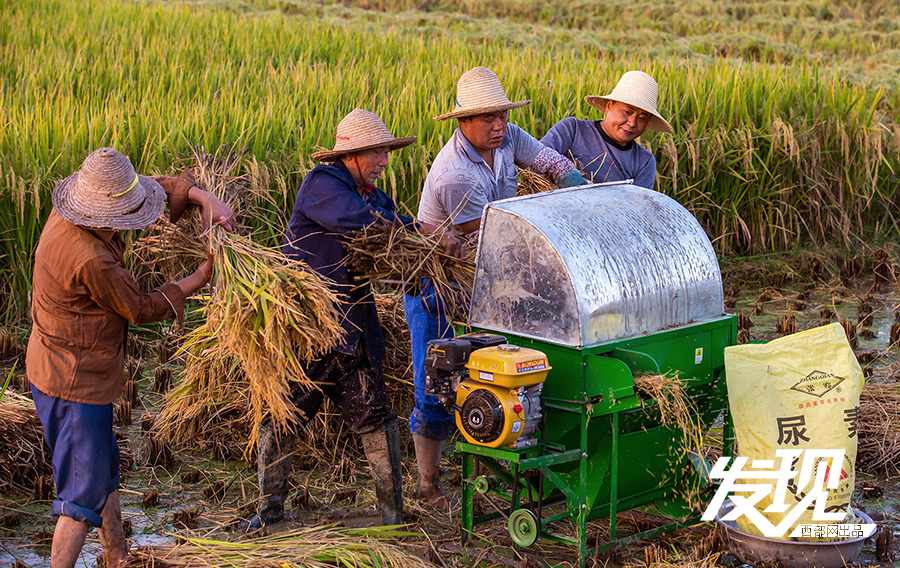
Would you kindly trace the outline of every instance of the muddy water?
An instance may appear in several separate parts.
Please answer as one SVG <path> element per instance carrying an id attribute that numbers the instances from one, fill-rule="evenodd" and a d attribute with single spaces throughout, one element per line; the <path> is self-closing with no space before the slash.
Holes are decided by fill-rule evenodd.
<path id="1" fill-rule="evenodd" d="M 810 329 L 823 323 L 822 311 L 827 309 L 855 324 L 858 320 L 858 307 L 868 290 L 864 282 L 859 288 L 845 289 L 838 286 L 822 286 L 805 291 L 799 288 L 774 290 L 746 286 L 733 298 L 727 312 L 748 314 L 754 324 L 749 328 L 750 339 L 768 341 L 780 336 L 776 326 L 780 317 L 789 313 L 796 317 L 798 330 Z M 122 491 L 123 517 L 133 522 L 132 547 L 173 542 L 172 512 L 188 507 L 199 507 L 206 511 L 215 511 L 221 507 L 204 500 L 199 486 L 189 487 L 182 484 L 177 472 L 168 474 L 158 469 L 139 468 L 125 476 Z M 900 354 L 896 348 L 888 348 L 890 329 L 895 320 L 893 312 L 900 303 L 900 292 L 894 290 L 872 294 L 868 300 L 873 316 L 871 325 L 861 326 L 857 353 L 865 362 L 868 380 L 894 382 L 900 374 Z M 29 506 L 24 496 L 11 503 L 0 501 L 3 508 L 27 508 L 32 514 L 22 516 L 23 524 L 13 527 L 0 529 L 0 567 L 14 567 L 17 561 L 27 567 L 49 567 L 49 541 L 43 542 L 53 533 L 48 502 Z M 857 489 L 864 483 L 884 489 L 883 495 L 870 499 L 863 498 L 859 491 L 854 498 L 854 506 L 863 509 L 874 517 L 893 522 L 896 528 L 900 519 L 900 488 L 895 480 L 859 473 L 857 480 Z M 253 498 L 256 493 L 252 472 L 245 470 L 240 481 L 232 486 L 226 499 L 229 505 L 236 507 Z M 199 456 L 191 456 L 192 466 L 211 468 L 210 478 L 231 479 L 236 473 L 235 467 L 206 461 Z M 89 537 L 77 567 L 94 568 L 101 551 L 95 530 Z M 151 487 L 157 488 L 161 501 L 158 507 L 146 509 L 139 506 L 141 494 Z M 140 448 L 140 412 L 136 411 L 129 433 L 133 448 Z M 319 495 L 324 502 L 334 483 L 330 472 Z M 642 558 L 641 545 L 624 552 L 626 557 Z M 874 549 L 867 545 L 862 560 L 874 564 Z M 448 558 L 448 565 L 468 566 L 461 556 Z M 501 536 L 496 547 L 513 555 L 512 548 L 502 544 L 507 537 Z M 357 477 L 365 484 L 368 475 L 362 470 Z M 407 485 L 412 486 L 412 472 L 408 472 Z M 896 539 L 900 543 L 900 531 L 895 531 Z M 411 454 L 405 461 L 414 464 Z M 152 395 L 147 396 L 152 408 Z"/>
<path id="2" fill-rule="evenodd" d="M 900 375 L 900 348 L 890 345 L 890 330 L 896 319 L 895 310 L 900 309 L 900 293 L 895 285 L 881 292 L 870 292 L 871 281 L 861 281 L 857 287 L 847 288 L 838 285 L 796 290 L 785 289 L 747 288 L 733 298 L 735 304 L 726 311 L 749 315 L 753 324 L 749 331 L 751 340 L 772 340 L 782 335 L 778 330 L 779 319 L 788 314 L 796 316 L 798 332 L 846 318 L 856 327 L 858 344 L 855 349 L 868 381 L 894 383 Z M 852 506 L 865 511 L 877 521 L 892 527 L 895 542 L 900 542 L 900 480 L 883 475 L 858 472 Z M 876 561 L 872 544 L 867 544 L 859 561 L 865 565 L 892 566 Z M 876 487 L 884 493 L 876 498 L 866 498 L 860 489 L 863 485 Z M 872 315 L 871 322 L 860 322 L 861 310 Z"/>

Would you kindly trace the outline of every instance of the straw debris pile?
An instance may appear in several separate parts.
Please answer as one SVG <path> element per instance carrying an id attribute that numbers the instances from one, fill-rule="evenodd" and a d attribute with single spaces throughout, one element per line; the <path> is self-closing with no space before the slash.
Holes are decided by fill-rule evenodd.
<path id="1" fill-rule="evenodd" d="M 378 529 L 360 529 L 352 530 L 319 526 L 231 542 L 197 538 L 183 538 L 182 544 L 147 547 L 133 550 L 128 566 L 132 568 L 173 568 L 177 567 L 210 568 L 225 566 L 252 566 L 256 568 L 314 568 L 334 566 L 364 568 L 388 567 L 403 568 L 418 568 L 435 565 L 389 541 L 408 533 Z"/>
<path id="2" fill-rule="evenodd" d="M 248 452 L 254 447 L 260 422 L 267 412 L 278 425 L 290 430 L 296 429 L 296 410 L 289 400 L 290 382 L 299 382 L 309 388 L 317 388 L 303 373 L 302 362 L 325 352 L 339 340 L 341 333 L 335 295 L 328 286 L 328 282 L 302 263 L 289 260 L 278 250 L 257 245 L 250 236 L 229 233 L 217 224 L 204 232 L 200 211 L 193 211 L 191 217 L 174 225 L 162 219 L 140 245 L 145 257 L 157 256 L 181 266 L 190 258 L 203 259 L 210 250 L 216 259 L 211 296 L 203 309 L 205 322 L 187 334 L 180 350 L 186 364 L 180 383 L 167 395 L 165 406 L 156 423 L 160 439 L 171 444 L 193 443 L 206 434 L 222 435 L 223 418 L 250 422 Z M 247 176 L 232 175 L 242 156 L 231 152 L 220 157 L 195 150 L 195 175 L 198 186 L 218 197 L 233 208 L 237 214 L 249 217 L 253 211 L 240 211 L 241 198 L 254 188 Z"/>
<path id="3" fill-rule="evenodd" d="M 358 232 L 345 244 L 348 254 L 348 264 L 354 272 L 361 275 L 360 280 L 388 286 L 399 287 L 404 290 L 412 289 L 420 283 L 422 278 L 428 278 L 434 286 L 436 294 L 445 307 L 448 318 L 459 319 L 468 304 L 474 280 L 474 247 L 467 245 L 466 249 L 470 253 L 463 259 L 455 258 L 446 253 L 436 237 L 432 235 L 425 235 L 407 228 L 401 223 L 387 220 L 376 214 L 377 221 Z"/>
<path id="4" fill-rule="evenodd" d="M 886 473 L 890 475 L 900 475 L 900 423 L 896 418 L 900 413 L 900 385 L 868 382 L 861 393 L 858 420 L 858 442 L 857 465 L 859 469 L 872 473 Z"/>
<path id="5" fill-rule="evenodd" d="M 32 401 L 26 397 L 6 390 L 0 403 L 0 494 L 31 492 L 39 479 L 52 476 L 51 455 L 43 439 L 43 430 Z"/>

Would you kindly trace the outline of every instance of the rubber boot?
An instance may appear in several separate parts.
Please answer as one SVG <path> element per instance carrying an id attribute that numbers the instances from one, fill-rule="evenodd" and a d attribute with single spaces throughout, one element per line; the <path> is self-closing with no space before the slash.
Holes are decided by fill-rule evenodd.
<path id="1" fill-rule="evenodd" d="M 397 419 L 392 419 L 374 431 L 360 436 L 375 484 L 379 510 L 381 514 L 384 525 L 396 525 L 403 524 L 402 515 L 402 482 L 399 425 Z"/>
<path id="2" fill-rule="evenodd" d="M 452 505 L 441 485 L 439 465 L 441 460 L 443 441 L 424 437 L 418 434 L 413 435 L 419 479 L 418 487 L 412 496 L 417 499 L 426 501 L 435 506 L 442 509 L 449 509 Z"/>
<path id="3" fill-rule="evenodd" d="M 291 471 L 295 448 L 295 437 L 289 434 L 279 435 L 271 426 L 261 425 L 258 447 L 258 477 L 263 503 L 257 515 L 244 525 L 245 530 L 252 531 L 283 520 L 284 502 L 287 497 L 289 489 L 289 478 Z"/>

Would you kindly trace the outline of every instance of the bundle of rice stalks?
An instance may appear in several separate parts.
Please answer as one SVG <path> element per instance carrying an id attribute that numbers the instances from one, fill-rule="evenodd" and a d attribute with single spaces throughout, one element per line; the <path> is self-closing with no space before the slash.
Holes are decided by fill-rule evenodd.
<path id="1" fill-rule="evenodd" d="M 857 417 L 858 437 L 857 467 L 871 473 L 886 473 L 890 475 L 900 475 L 900 423 L 895 419 L 900 413 L 900 385 L 869 382 L 865 386 L 860 397 L 860 404 Z"/>
<path id="2" fill-rule="evenodd" d="M 386 377 L 408 382 L 412 381 L 411 341 L 404 311 L 402 296 L 398 294 L 375 294 L 375 301 L 387 351 L 386 357 L 382 363 L 382 368 Z"/>
<path id="3" fill-rule="evenodd" d="M 371 568 L 379 567 L 416 568 L 435 565 L 389 541 L 399 536 L 412 534 L 376 528 L 370 529 L 341 529 L 330 526 L 320 526 L 300 529 L 269 536 L 261 536 L 232 542 L 195 538 L 183 538 L 182 544 L 147 547 L 133 551 L 128 566 L 132 568 L 169 568 L 189 566 L 195 568 L 229 566 L 252 566 L 256 568 L 309 568 L 342 567 Z"/>
<path id="4" fill-rule="evenodd" d="M 252 417 L 250 413 L 250 388 L 236 359 L 220 359 L 218 354 L 212 355 L 206 351 L 217 351 L 215 341 L 208 341 L 206 345 L 194 344 L 190 351 L 186 351 L 187 361 L 197 361 L 185 365 L 179 383 L 167 393 L 163 408 L 154 420 L 152 429 L 161 440 L 175 447 L 211 453 L 216 459 L 227 461 L 243 455 L 246 449 L 246 441 L 252 438 Z M 215 358 L 215 363 L 207 366 L 199 362 Z"/>
<path id="5" fill-rule="evenodd" d="M 559 187 L 544 176 L 529 169 L 525 169 L 517 168 L 519 177 L 516 195 L 521 196 L 530 195 L 556 189 Z"/>
<path id="6" fill-rule="evenodd" d="M 6 390 L 0 403 L 0 493 L 25 492 L 31 493 L 37 483 L 52 475 L 51 456 L 49 449 L 44 442 L 42 426 L 36 412 L 33 402 L 26 397 Z"/>
<path id="7" fill-rule="evenodd" d="M 209 410 L 249 402 L 250 427 L 248 453 L 255 445 L 259 424 L 266 414 L 286 430 L 295 430 L 297 422 L 296 410 L 289 400 L 290 382 L 299 382 L 312 389 L 316 385 L 305 376 L 301 363 L 321 355 L 338 342 L 342 334 L 336 298 L 327 281 L 303 263 L 288 259 L 278 250 L 257 245 L 250 236 L 229 233 L 216 224 L 204 232 L 199 210 L 189 218 L 175 225 L 162 221 L 157 228 L 142 244 L 144 252 L 184 265 L 188 258 L 205 258 L 210 250 L 214 256 L 216 269 L 211 285 L 212 293 L 203 311 L 206 321 L 184 338 L 185 369 L 181 384 L 175 390 L 180 396 L 167 396 L 165 408 L 156 424 L 162 439 L 178 443 L 180 437 L 190 432 L 202 431 L 207 420 L 213 416 Z M 252 185 L 235 182 L 241 178 L 230 174 L 240 161 L 232 151 L 220 159 L 195 150 L 197 185 L 231 205 L 238 215 L 242 214 L 238 197 Z M 213 375 L 209 369 L 230 369 L 228 373 Z M 185 415 L 193 417 L 194 423 L 184 426 Z M 241 373 L 233 372 L 235 360 L 239 363 Z"/>
<path id="8" fill-rule="evenodd" d="M 445 307 L 448 318 L 457 319 L 467 307 L 473 285 L 475 268 L 474 261 L 474 247 L 466 244 L 467 256 L 463 259 L 456 258 L 446 253 L 436 237 L 422 234 L 407 228 L 400 223 L 389 221 L 376 214 L 377 220 L 351 237 L 345 245 L 348 254 L 347 261 L 352 270 L 362 275 L 361 280 L 392 286 L 398 286 L 403 290 L 415 288 L 423 278 L 428 278 L 434 286 L 436 294 Z"/>

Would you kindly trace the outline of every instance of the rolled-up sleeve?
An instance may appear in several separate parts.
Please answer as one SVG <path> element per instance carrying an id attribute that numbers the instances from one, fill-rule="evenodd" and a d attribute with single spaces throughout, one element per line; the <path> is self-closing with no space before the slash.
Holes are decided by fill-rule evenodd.
<path id="1" fill-rule="evenodd" d="M 172 223 L 177 222 L 181 217 L 185 211 L 188 205 L 188 197 L 189 191 L 195 184 L 195 179 L 192 170 L 189 168 L 183 171 L 178 177 L 162 176 L 151 176 L 156 181 L 157 181 L 166 193 L 169 206 L 169 218 Z"/>

